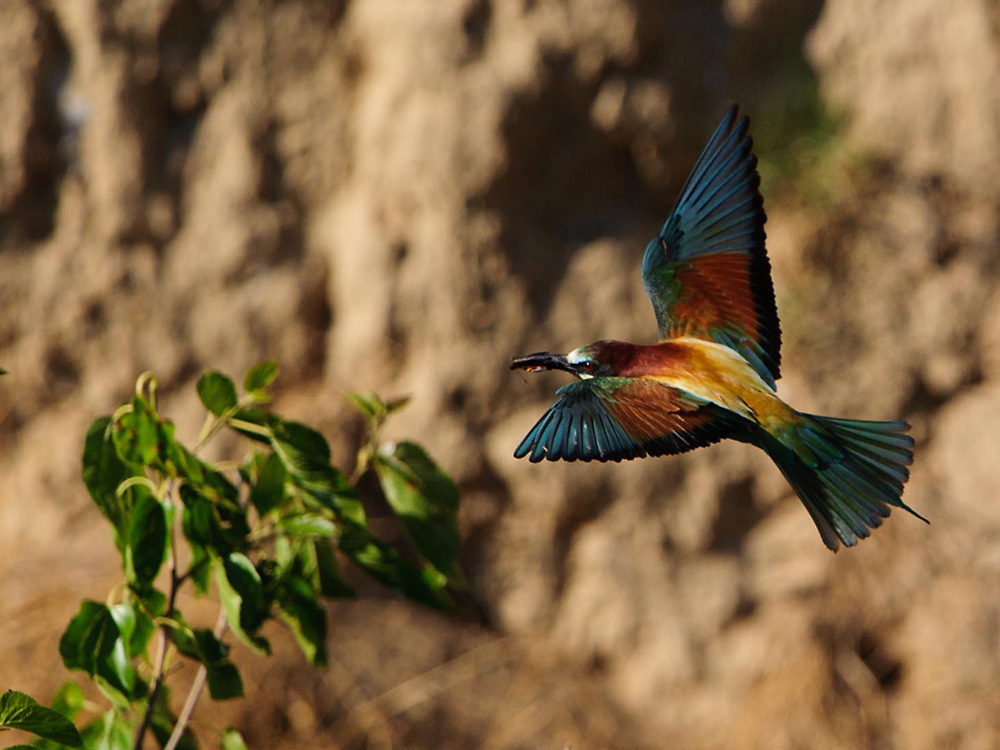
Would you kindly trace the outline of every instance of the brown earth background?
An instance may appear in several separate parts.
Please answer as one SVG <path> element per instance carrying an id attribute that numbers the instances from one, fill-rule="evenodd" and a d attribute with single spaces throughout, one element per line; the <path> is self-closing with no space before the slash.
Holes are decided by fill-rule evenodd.
<path id="1" fill-rule="evenodd" d="M 103 599 L 119 573 L 108 530 L 80 483 L 79 454 L 86 425 L 128 397 L 137 374 L 151 368 L 160 379 L 164 410 L 190 439 L 202 420 L 192 383 L 207 366 L 237 374 L 268 356 L 282 365 L 278 409 L 323 428 L 341 462 L 351 463 L 360 430 L 340 392 L 359 389 L 414 396 L 389 433 L 419 438 L 459 481 L 468 603 L 453 617 L 430 613 L 376 590 L 329 608 L 331 667 L 311 670 L 276 628 L 277 658 L 262 661 L 236 649 L 246 672 L 247 700 L 199 707 L 194 724 L 209 747 L 224 724 L 236 724 L 253 748 L 812 748 L 991 749 L 1000 743 L 1000 4 L 983 0 L 258 0 L 4 0 L 0 6 L 0 364 L 11 372 L 0 381 L 0 688 L 17 687 L 45 701 L 66 677 L 55 644 L 81 597 Z M 734 100 L 753 117 L 769 218 L 766 228 L 786 346 L 780 393 L 800 409 L 846 416 L 911 420 L 918 450 L 905 499 L 933 521 L 929 527 L 900 512 L 858 548 L 830 555 L 774 466 L 747 445 L 727 444 L 680 457 L 612 465 L 527 465 L 510 454 L 562 381 L 554 375 L 527 377 L 507 371 L 510 357 L 542 348 L 560 352 L 601 337 L 651 342 L 656 328 L 639 280 L 639 260 L 711 129 Z"/>

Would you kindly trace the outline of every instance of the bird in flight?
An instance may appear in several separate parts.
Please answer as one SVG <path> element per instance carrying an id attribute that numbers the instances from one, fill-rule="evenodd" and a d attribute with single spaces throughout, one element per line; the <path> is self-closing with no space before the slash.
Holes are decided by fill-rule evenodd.
<path id="1" fill-rule="evenodd" d="M 510 368 L 531 371 L 564 370 L 578 379 L 556 391 L 559 398 L 518 445 L 513 456 L 531 461 L 612 461 L 681 453 L 729 438 L 759 446 L 773 460 L 806 507 L 828 549 L 851 546 L 867 536 L 898 506 L 927 521 L 901 500 L 914 446 L 906 421 L 868 421 L 812 415 L 794 410 L 776 395 L 776 381 L 780 376 L 780 329 L 765 243 L 765 214 L 747 118 L 734 105 L 721 121 L 698 159 L 660 233 L 646 246 L 642 266 L 643 284 L 652 302 L 659 328 L 659 342 L 649 346 L 602 339 L 563 355 L 541 352 L 515 359 Z"/>

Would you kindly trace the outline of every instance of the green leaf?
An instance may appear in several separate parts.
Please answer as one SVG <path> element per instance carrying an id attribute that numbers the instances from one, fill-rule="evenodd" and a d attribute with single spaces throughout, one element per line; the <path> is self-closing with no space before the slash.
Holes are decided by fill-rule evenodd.
<path id="1" fill-rule="evenodd" d="M 82 689 L 75 682 L 65 682 L 56 692 L 52 701 L 52 709 L 64 716 L 68 719 L 72 721 L 83 706 L 84 702 L 84 697 Z"/>
<path id="2" fill-rule="evenodd" d="M 201 488 L 188 484 L 183 484 L 179 492 L 182 503 L 181 521 L 182 530 L 189 542 L 200 546 L 218 550 L 222 556 L 227 555 L 229 550 L 224 548 L 230 543 L 222 527 L 213 502 L 201 492 Z"/>
<path id="3" fill-rule="evenodd" d="M 371 420 L 384 418 L 388 413 L 385 403 L 375 394 L 370 392 L 362 393 L 348 392 L 343 395 L 351 405 L 362 414 Z"/>
<path id="4" fill-rule="evenodd" d="M 152 733 L 160 747 L 166 746 L 177 722 L 177 718 L 170 709 L 170 693 L 169 686 L 163 682 L 158 693 L 151 720 Z M 175 750 L 198 750 L 198 744 L 189 726 L 183 730 Z"/>
<path id="5" fill-rule="evenodd" d="M 396 549 L 376 537 L 366 528 L 349 523 L 345 525 L 339 540 L 339 546 L 346 556 L 375 579 L 414 600 L 438 609 L 448 610 L 454 606 L 454 602 L 443 588 L 440 575 L 429 576 L 406 561 Z"/>
<path id="6" fill-rule="evenodd" d="M 243 642 L 258 653 L 270 654 L 268 641 L 255 633 L 267 615 L 261 578 L 250 560 L 242 553 L 231 553 L 225 560 L 217 558 L 214 565 L 216 582 L 222 606 L 232 630 Z"/>
<path id="7" fill-rule="evenodd" d="M 250 368 L 246 374 L 244 380 L 244 390 L 250 393 L 263 390 L 269 387 L 275 379 L 278 373 L 278 368 L 275 361 L 269 359 L 258 364 Z"/>
<path id="8" fill-rule="evenodd" d="M 238 731 L 230 727 L 223 732 L 221 740 L 221 750 L 247 750 L 247 747 L 242 737 Z"/>
<path id="9" fill-rule="evenodd" d="M 100 677 L 112 688 L 127 698 L 133 695 L 136 685 L 136 675 L 128 656 L 116 621 L 108 607 L 102 603 L 86 600 L 81 603 L 80 611 L 70 622 L 59 643 L 59 650 L 66 667 L 70 669 L 81 669 L 92 677 Z"/>
<path id="10" fill-rule="evenodd" d="M 459 495 L 454 483 L 436 464 L 420 446 L 411 441 L 381 447 L 375 458 L 374 466 L 387 500 L 398 517 L 421 555 L 445 576 L 452 576 L 455 571 L 460 542 L 458 527 Z"/>
<path id="11" fill-rule="evenodd" d="M 166 515 L 162 504 L 157 498 L 147 494 L 139 500 L 132 512 L 128 533 L 125 557 L 126 577 L 130 585 L 139 592 L 148 589 L 152 584 L 166 558 L 168 537 Z"/>
<path id="12" fill-rule="evenodd" d="M 168 601 L 166 595 L 154 588 L 151 588 L 138 594 L 139 598 L 148 614 L 153 617 L 158 617 L 164 615 Z"/>
<path id="13" fill-rule="evenodd" d="M 125 646 L 125 652 L 128 657 L 133 656 L 129 647 L 134 633 L 136 629 L 136 614 L 134 608 L 128 603 L 123 602 L 112 606 L 108 610 L 118 630 L 119 636 Z"/>
<path id="14" fill-rule="evenodd" d="M 273 417 L 270 426 L 275 439 L 284 449 L 286 461 L 290 471 L 298 470 L 305 474 L 317 464 L 329 464 L 331 454 L 328 443 L 321 433 L 303 424 L 294 421 Z"/>
<path id="15" fill-rule="evenodd" d="M 0 728 L 9 728 L 25 731 L 70 747 L 83 748 L 82 739 L 72 722 L 59 712 L 41 705 L 29 696 L 17 691 L 9 690 L 0 696 Z"/>
<path id="16" fill-rule="evenodd" d="M 267 442 L 285 467 L 288 477 L 295 486 L 302 490 L 306 497 L 322 507 L 336 510 L 344 517 L 363 525 L 365 521 L 364 511 L 355 489 L 344 474 L 330 464 L 330 450 L 326 440 L 320 433 L 304 425 L 256 410 L 242 410 L 235 415 L 231 426 L 239 432 L 255 440 Z"/>
<path id="17" fill-rule="evenodd" d="M 191 571 L 196 576 L 201 567 L 206 564 L 211 551 L 224 559 L 233 551 L 246 549 L 249 543 L 247 538 L 250 532 L 245 510 L 238 505 L 232 507 L 226 502 L 218 502 L 218 496 L 203 486 L 186 483 L 181 486 L 179 494 L 182 501 L 181 522 L 183 532 L 192 547 Z"/>
<path id="18" fill-rule="evenodd" d="M 199 558 L 193 557 L 189 570 L 191 579 L 194 584 L 197 595 L 203 595 L 208 592 L 211 576 L 211 558 L 207 553 Z"/>
<path id="19" fill-rule="evenodd" d="M 211 559 L 210 549 L 220 556 L 225 558 L 233 548 L 221 526 L 213 503 L 189 485 L 182 485 L 179 493 L 182 499 L 181 527 L 185 537 L 189 543 L 191 554 L 188 573 L 195 585 L 197 593 L 202 594 L 207 593 Z"/>
<path id="20" fill-rule="evenodd" d="M 130 411 L 123 413 L 113 428 L 111 436 L 119 458 L 129 467 L 132 475 L 142 475 L 145 468 L 152 468 L 171 477 L 177 477 L 200 487 L 203 491 L 212 495 L 214 499 L 235 509 L 239 507 L 239 492 L 235 485 L 223 474 L 198 458 L 175 439 L 175 426 L 171 421 L 160 418 L 145 399 L 138 396 L 133 399 Z"/>
<path id="21" fill-rule="evenodd" d="M 127 646 L 127 651 L 135 657 L 141 657 L 146 655 L 149 643 L 155 630 L 155 623 L 145 609 L 137 607 L 135 612 L 136 620 L 136 625 L 129 643 Z"/>
<path id="22" fill-rule="evenodd" d="M 306 546 L 306 550 L 313 552 L 315 563 L 315 575 L 318 580 L 318 589 L 323 596 L 329 598 L 352 598 L 356 595 L 354 589 L 342 578 L 334 549 L 329 539 L 317 539 L 310 545 Z M 307 549 L 311 546 L 311 550 Z"/>
<path id="23" fill-rule="evenodd" d="M 110 427 L 112 417 L 106 416 L 95 420 L 87 431 L 82 458 L 82 470 L 84 482 L 91 497 L 102 513 L 111 523 L 114 531 L 116 545 L 122 552 L 126 531 L 127 510 L 117 492 L 119 485 L 130 473 L 120 459 L 115 448 Z"/>
<path id="24" fill-rule="evenodd" d="M 215 700 L 221 700 L 243 696 L 242 680 L 236 667 L 228 658 L 229 647 L 218 638 L 210 629 L 191 629 L 179 615 L 166 622 L 169 629 L 171 641 L 183 655 L 205 665 L 210 695 Z"/>
<path id="25" fill-rule="evenodd" d="M 120 637 L 125 646 L 126 654 L 131 658 L 144 656 L 150 639 L 155 629 L 153 621 L 143 608 L 138 607 L 134 601 L 129 601 L 113 605 L 109 610 L 119 630 Z"/>
<path id="26" fill-rule="evenodd" d="M 330 537 L 335 533 L 337 528 L 333 521 L 321 515 L 309 513 L 297 514 L 279 519 L 276 525 L 282 530 L 294 536 L 305 536 Z"/>
<path id="27" fill-rule="evenodd" d="M 197 392 L 202 403 L 212 414 L 219 416 L 236 407 L 238 400 L 234 383 L 230 378 L 217 371 L 209 370 L 202 375 L 196 386 Z"/>
<path id="28" fill-rule="evenodd" d="M 385 419 L 390 414 L 406 405 L 410 399 L 406 396 L 386 401 L 376 394 L 371 392 L 359 393 L 349 392 L 344 394 L 349 403 L 372 421 L 379 422 Z"/>
<path id="29" fill-rule="evenodd" d="M 284 581 L 278 597 L 280 614 L 291 629 L 303 653 L 312 665 L 326 665 L 326 615 L 324 610 L 320 607 L 308 582 L 296 576 L 291 576 Z"/>
<path id="30" fill-rule="evenodd" d="M 257 481 L 253 484 L 250 496 L 250 500 L 261 516 L 265 515 L 279 505 L 284 496 L 284 488 L 286 473 L 283 463 L 278 454 L 272 453 L 264 460 L 257 477 Z"/>
<path id="31" fill-rule="evenodd" d="M 315 538 L 311 540 L 293 539 L 284 535 L 278 535 L 275 540 L 274 557 L 277 566 L 275 577 L 282 580 L 295 576 L 305 579 L 314 595 L 319 595 L 329 598 L 351 598 L 355 596 L 353 588 L 341 577 L 335 551 L 329 538 Z"/>
<path id="32" fill-rule="evenodd" d="M 223 473 L 201 460 L 173 438 L 173 424 L 165 425 L 164 439 L 166 446 L 165 456 L 161 468 L 168 474 L 179 477 L 198 487 L 199 491 L 212 499 L 234 510 L 239 508 L 239 489 Z"/>
<path id="33" fill-rule="evenodd" d="M 235 413 L 229 423 L 231 428 L 248 438 L 264 444 L 271 444 L 271 431 L 269 425 L 272 418 L 270 414 L 260 409 L 241 409 Z"/>
<path id="34" fill-rule="evenodd" d="M 131 750 L 133 725 L 119 712 L 113 709 L 104 714 L 101 718 L 87 726 L 82 732 L 85 747 L 95 750 Z"/>
<path id="35" fill-rule="evenodd" d="M 212 700 L 224 700 L 242 697 L 244 693 L 243 683 L 237 667 L 230 660 L 221 660 L 206 666 L 207 683 Z"/>
<path id="36" fill-rule="evenodd" d="M 159 431 L 158 417 L 148 402 L 142 396 L 135 396 L 132 403 L 132 410 L 122 414 L 118 422 L 113 428 L 112 435 L 118 455 L 123 462 L 137 469 L 151 466 L 159 455 Z"/>
<path id="37" fill-rule="evenodd" d="M 171 617 L 161 621 L 166 628 L 171 642 L 176 646 L 178 651 L 183 655 L 201 661 L 201 656 L 193 630 L 184 620 L 180 612 L 174 612 Z"/>

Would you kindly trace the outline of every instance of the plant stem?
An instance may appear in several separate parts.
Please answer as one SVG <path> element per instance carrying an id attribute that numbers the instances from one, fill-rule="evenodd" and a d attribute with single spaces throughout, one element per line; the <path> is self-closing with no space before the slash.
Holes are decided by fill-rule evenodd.
<path id="1" fill-rule="evenodd" d="M 163 750 L 174 750 L 180 741 L 193 713 L 204 687 L 207 676 L 207 668 L 203 663 L 198 670 L 171 735 Z M 220 610 L 215 626 L 214 631 L 216 638 L 221 638 L 226 629 L 227 623 L 225 612 Z"/>
<path id="2" fill-rule="evenodd" d="M 148 695 L 146 708 L 136 734 L 132 750 L 141 750 L 144 738 L 150 724 L 165 674 L 166 658 L 170 642 L 169 635 L 169 628 L 166 624 L 160 626 L 158 648 L 151 686 Z M 172 532 L 170 552 L 168 556 L 168 565 L 170 580 L 170 585 L 166 610 L 168 615 L 173 611 L 178 590 L 183 580 L 177 573 L 177 563 L 176 534 Z M 170 497 L 173 485 L 171 479 L 167 484 L 165 496 Z"/>

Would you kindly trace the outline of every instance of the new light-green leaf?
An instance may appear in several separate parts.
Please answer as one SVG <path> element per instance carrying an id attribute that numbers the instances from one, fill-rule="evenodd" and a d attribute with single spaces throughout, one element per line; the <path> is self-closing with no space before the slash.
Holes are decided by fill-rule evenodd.
<path id="1" fill-rule="evenodd" d="M 205 407 L 216 416 L 220 416 L 237 405 L 237 395 L 234 383 L 228 376 L 216 371 L 210 370 L 205 372 L 199 380 L 196 387 L 200 399 Z"/>
<path id="2" fill-rule="evenodd" d="M 221 740 L 221 750 L 247 750 L 247 747 L 242 737 L 238 731 L 230 727 L 224 731 Z"/>
<path id="3" fill-rule="evenodd" d="M 369 419 L 380 419 L 385 417 L 388 412 L 386 405 L 375 393 L 359 393 L 349 392 L 344 394 L 345 398 L 352 406 Z"/>
<path id="4" fill-rule="evenodd" d="M 246 374 L 244 380 L 244 389 L 248 392 L 260 391 L 269 387 L 276 377 L 278 373 L 278 368 L 275 360 L 267 360 L 252 367 Z"/>
<path id="5" fill-rule="evenodd" d="M 344 394 L 345 398 L 360 412 L 371 420 L 379 422 L 393 412 L 405 406 L 410 400 L 410 396 L 405 396 L 386 401 L 376 394 L 371 392 L 360 393 L 350 392 Z"/>
<path id="6" fill-rule="evenodd" d="M 14 690 L 9 690 L 0 696 L 0 728 L 9 728 L 30 732 L 43 738 L 74 748 L 83 748 L 82 740 L 74 725 L 63 715 L 38 703 L 28 695 Z"/>

